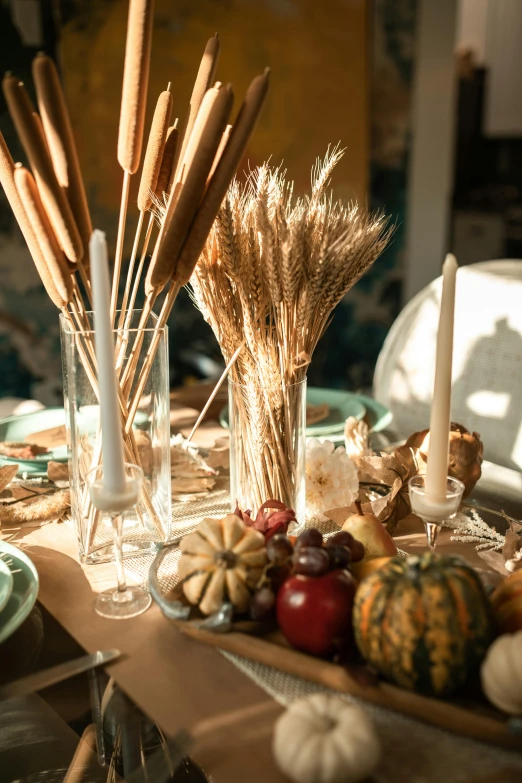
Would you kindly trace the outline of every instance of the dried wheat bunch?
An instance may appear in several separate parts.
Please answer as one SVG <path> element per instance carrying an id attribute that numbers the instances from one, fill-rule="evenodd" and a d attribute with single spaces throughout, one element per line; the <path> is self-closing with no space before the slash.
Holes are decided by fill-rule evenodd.
<path id="1" fill-rule="evenodd" d="M 387 220 L 382 214 L 372 215 L 355 204 L 344 205 L 327 192 L 332 171 L 343 154 L 337 146 L 317 162 L 312 172 L 311 195 L 294 200 L 292 185 L 285 180 L 285 172 L 265 164 L 251 173 L 245 185 L 233 182 L 223 203 L 191 280 L 194 299 L 214 332 L 227 363 L 240 345 L 244 344 L 231 372 L 231 379 L 242 387 L 240 404 L 243 410 L 245 431 L 242 439 L 245 456 L 258 484 L 257 507 L 268 497 L 275 497 L 290 505 L 295 487 L 296 453 L 293 433 L 299 414 L 294 386 L 304 379 L 316 345 L 328 326 L 334 308 L 352 286 L 369 268 L 384 249 L 391 235 Z"/>

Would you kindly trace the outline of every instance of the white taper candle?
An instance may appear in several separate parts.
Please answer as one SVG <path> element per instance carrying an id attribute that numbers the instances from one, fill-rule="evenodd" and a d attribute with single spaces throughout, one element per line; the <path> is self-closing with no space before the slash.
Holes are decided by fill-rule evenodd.
<path id="1" fill-rule="evenodd" d="M 94 229 L 89 244 L 91 278 L 94 316 L 95 346 L 98 374 L 99 395 L 102 441 L 103 483 L 105 493 L 119 495 L 125 491 L 126 484 L 121 414 L 118 397 L 118 382 L 115 370 L 115 350 L 110 313 L 110 289 L 107 246 L 104 232 Z"/>
<path id="2" fill-rule="evenodd" d="M 448 254 L 443 265 L 441 304 L 437 340 L 434 388 L 430 422 L 430 429 L 426 478 L 426 495 L 436 501 L 445 500 L 446 494 L 448 469 L 451 402 L 453 340 L 456 279 L 458 266 L 455 256 Z"/>

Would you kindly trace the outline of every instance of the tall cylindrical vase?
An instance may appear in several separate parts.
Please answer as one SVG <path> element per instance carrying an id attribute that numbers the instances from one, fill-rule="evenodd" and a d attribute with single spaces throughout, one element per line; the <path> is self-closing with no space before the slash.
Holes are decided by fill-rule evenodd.
<path id="1" fill-rule="evenodd" d="M 269 500 L 278 500 L 295 511 L 297 523 L 294 527 L 293 533 L 304 525 L 306 510 L 306 379 L 298 383 L 279 387 L 242 384 L 229 380 L 230 473 L 231 504 L 234 509 L 237 503 L 243 511 L 249 509 L 255 514 L 261 505 Z"/>
<path id="2" fill-rule="evenodd" d="M 145 328 L 138 328 L 141 312 L 136 310 L 128 328 L 115 330 L 116 364 L 121 384 L 128 376 L 128 384 L 122 392 L 125 407 L 129 410 L 142 371 L 152 353 L 153 343 L 160 342 L 144 388 L 140 390 L 138 407 L 124 436 L 125 457 L 128 462 L 139 464 L 143 470 L 144 478 L 139 502 L 134 511 L 127 515 L 123 531 L 123 549 L 125 557 L 133 557 L 154 551 L 156 542 L 169 540 L 171 522 L 170 419 L 168 352 L 168 327 L 157 330 L 157 316 L 151 315 Z M 61 316 L 61 329 L 63 377 L 71 495 L 71 510 L 77 534 L 80 558 L 83 563 L 91 564 L 113 560 L 113 537 L 110 517 L 95 510 L 91 504 L 85 478 L 89 471 L 102 464 L 101 447 L 101 431 L 97 390 L 93 330 L 76 330 Z M 88 313 L 89 323 L 92 327 L 92 314 Z"/>

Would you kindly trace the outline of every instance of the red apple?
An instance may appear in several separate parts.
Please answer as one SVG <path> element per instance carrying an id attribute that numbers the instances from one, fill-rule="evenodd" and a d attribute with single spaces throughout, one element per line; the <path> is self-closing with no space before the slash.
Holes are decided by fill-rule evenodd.
<path id="1" fill-rule="evenodd" d="M 344 570 L 335 570 L 318 577 L 299 575 L 288 578 L 279 590 L 276 607 L 278 624 L 287 640 L 296 648 L 316 656 L 326 656 L 347 646 L 351 639 L 353 605 L 356 588 L 356 583 L 350 573 Z"/>

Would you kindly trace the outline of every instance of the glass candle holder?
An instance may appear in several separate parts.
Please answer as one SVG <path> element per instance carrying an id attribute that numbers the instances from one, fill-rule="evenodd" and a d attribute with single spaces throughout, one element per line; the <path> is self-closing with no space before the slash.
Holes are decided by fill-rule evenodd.
<path id="1" fill-rule="evenodd" d="M 97 467 L 87 472 L 86 483 L 90 498 L 94 508 L 109 514 L 113 528 L 113 546 L 117 577 L 117 587 L 106 590 L 99 594 L 95 601 L 95 611 L 103 617 L 111 619 L 126 619 L 143 613 L 151 604 L 151 595 L 140 586 L 127 586 L 123 564 L 123 540 L 122 540 L 124 517 L 137 503 L 142 490 L 143 478 L 143 470 L 135 464 L 126 463 L 124 467 L 125 473 L 125 491 L 116 494 L 108 492 L 104 484 L 103 466 Z"/>
<path id="2" fill-rule="evenodd" d="M 249 509 L 254 517 L 262 504 L 269 500 L 277 500 L 294 510 L 298 522 L 290 531 L 295 534 L 304 525 L 306 510 L 306 378 L 299 383 L 275 388 L 242 384 L 229 380 L 230 473 L 230 489 L 232 510 L 238 505 L 242 511 Z"/>
<path id="3" fill-rule="evenodd" d="M 142 311 L 135 311 L 128 327 L 115 329 L 116 361 L 125 406 L 128 411 L 134 396 L 140 397 L 137 409 L 129 421 L 124 439 L 125 461 L 138 464 L 143 471 L 143 481 L 137 505 L 126 514 L 122 532 L 123 556 L 134 557 L 155 551 L 155 544 L 169 539 L 171 526 L 170 415 L 167 327 L 156 329 L 157 317 L 151 314 L 144 328 L 138 328 Z M 71 496 L 71 511 L 77 534 L 81 563 L 90 564 L 111 561 L 114 555 L 111 516 L 93 506 L 86 483 L 87 473 L 101 464 L 101 432 L 96 383 L 93 329 L 74 330 L 61 315 L 62 364 Z M 159 345 L 143 389 L 138 389 L 138 379 L 147 360 L 147 353 L 155 339 Z M 92 313 L 87 313 L 88 323 L 92 328 Z"/>
<path id="4" fill-rule="evenodd" d="M 421 518 L 425 527 L 428 547 L 431 551 L 435 550 L 437 537 L 442 523 L 456 516 L 462 499 L 465 487 L 461 481 L 447 476 L 446 495 L 440 498 L 436 498 L 426 493 L 426 475 L 415 475 L 409 481 L 409 494 L 413 513 Z"/>

